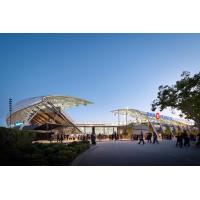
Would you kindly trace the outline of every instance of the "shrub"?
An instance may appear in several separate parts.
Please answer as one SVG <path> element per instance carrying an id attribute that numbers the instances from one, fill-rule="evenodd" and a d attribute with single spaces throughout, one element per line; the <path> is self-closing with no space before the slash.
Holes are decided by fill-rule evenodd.
<path id="1" fill-rule="evenodd" d="M 64 144 L 49 144 L 33 143 L 35 137 L 35 133 L 33 132 L 21 131 L 12 129 L 0 128 L 0 165 L 23 166 L 60 166 L 69 165 L 69 163 L 81 153 L 88 149 L 90 147 L 90 143 L 87 141 L 78 142 L 74 142 L 68 145 Z"/>

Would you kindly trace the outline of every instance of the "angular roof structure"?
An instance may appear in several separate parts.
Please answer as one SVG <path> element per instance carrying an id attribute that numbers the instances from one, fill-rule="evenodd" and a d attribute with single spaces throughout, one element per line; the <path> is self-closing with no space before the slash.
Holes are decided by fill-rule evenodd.
<path id="1" fill-rule="evenodd" d="M 51 123 L 60 124 L 66 126 L 75 127 L 75 125 L 70 117 L 65 114 L 64 110 L 75 106 L 92 104 L 92 103 L 86 100 L 68 96 L 38 96 L 40 97 L 36 97 L 23 100 L 17 103 L 13 106 L 13 110 L 11 116 L 8 116 L 6 120 L 8 125 L 10 124 L 10 118 L 11 120 L 12 127 L 13 126 L 21 125 L 21 129 L 25 126 L 35 125 L 36 126 L 40 126 L 46 123 Z"/>

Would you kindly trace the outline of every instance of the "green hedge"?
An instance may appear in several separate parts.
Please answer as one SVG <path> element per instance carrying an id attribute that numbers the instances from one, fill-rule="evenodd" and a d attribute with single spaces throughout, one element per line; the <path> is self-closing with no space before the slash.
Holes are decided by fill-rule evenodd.
<path id="1" fill-rule="evenodd" d="M 32 143 L 34 140 L 36 134 L 33 132 L 24 131 L 20 131 L 12 129 L 0 128 L 0 165 L 9 166 L 62 166 L 69 165 L 72 161 L 75 158 L 81 153 L 88 149 L 90 147 L 90 143 L 86 141 L 80 142 L 74 142 L 68 145 L 64 144 L 50 144 Z"/>

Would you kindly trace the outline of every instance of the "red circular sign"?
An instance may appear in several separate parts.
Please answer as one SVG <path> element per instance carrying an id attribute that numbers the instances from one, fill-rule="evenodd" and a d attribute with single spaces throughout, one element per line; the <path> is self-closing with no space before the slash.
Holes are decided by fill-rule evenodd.
<path id="1" fill-rule="evenodd" d="M 156 119 L 160 120 L 160 113 L 156 113 Z"/>

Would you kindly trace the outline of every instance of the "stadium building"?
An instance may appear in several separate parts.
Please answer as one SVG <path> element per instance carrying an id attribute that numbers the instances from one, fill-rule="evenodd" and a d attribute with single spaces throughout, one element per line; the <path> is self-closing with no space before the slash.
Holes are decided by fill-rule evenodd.
<path id="1" fill-rule="evenodd" d="M 118 117 L 118 123 L 106 123 L 108 124 L 100 123 L 75 123 L 64 111 L 73 107 L 92 104 L 90 101 L 68 96 L 41 96 L 23 100 L 14 105 L 11 115 L 8 115 L 6 120 L 8 126 L 22 130 L 34 130 L 46 132 L 50 131 L 59 132 L 66 134 L 84 134 L 88 135 L 92 133 L 92 128 L 95 127 L 96 133 L 104 135 L 112 135 L 114 131 L 120 135 L 126 134 L 128 130 L 132 134 L 139 135 L 143 130 L 143 133 L 154 132 L 158 134 L 164 134 L 167 130 L 172 135 L 178 131 L 182 131 L 182 129 L 188 129 L 189 125 L 191 125 L 188 120 L 174 119 L 174 118 L 161 115 L 158 113 L 154 113 L 144 112 L 134 109 L 119 109 L 111 111 L 114 115 Z"/>
<path id="2" fill-rule="evenodd" d="M 72 131 L 77 133 L 81 132 L 73 121 L 63 110 L 69 109 L 76 106 L 92 104 L 92 103 L 86 100 L 81 99 L 73 97 L 65 96 L 40 96 L 23 100 L 17 103 L 13 106 L 13 110 L 11 114 L 6 118 L 7 125 L 13 127 L 18 128 L 21 130 L 43 130 L 45 131 L 62 128 L 65 128 L 65 131 L 72 132 Z"/>
<path id="3" fill-rule="evenodd" d="M 158 135 L 163 135 L 167 133 L 167 131 L 169 135 L 174 135 L 180 131 L 183 131 L 183 129 L 189 130 L 191 125 L 193 125 L 191 121 L 183 119 L 179 119 L 167 116 L 162 115 L 159 113 L 155 113 L 145 112 L 134 109 L 116 109 L 118 110 L 111 111 L 114 115 L 118 117 L 118 121 L 119 131 L 118 129 L 119 134 L 123 133 L 127 129 L 123 127 L 131 127 L 131 131 L 132 133 L 137 135 L 141 133 L 141 130 L 144 134 L 150 132 L 154 132 Z M 121 118 L 125 118 L 125 120 L 121 122 Z"/>

